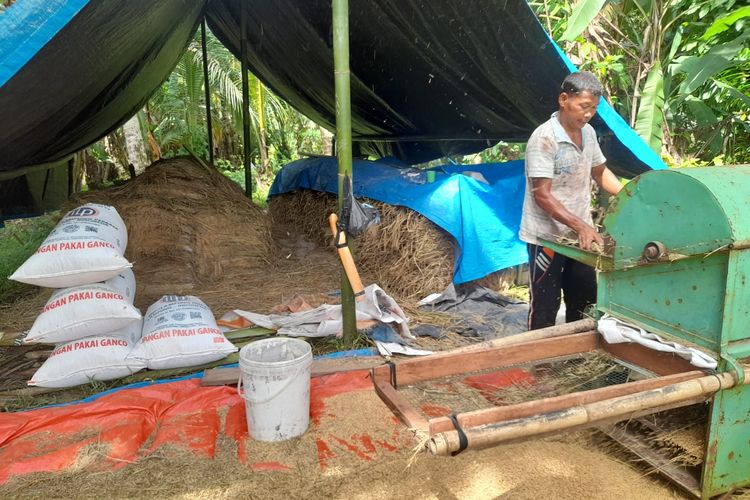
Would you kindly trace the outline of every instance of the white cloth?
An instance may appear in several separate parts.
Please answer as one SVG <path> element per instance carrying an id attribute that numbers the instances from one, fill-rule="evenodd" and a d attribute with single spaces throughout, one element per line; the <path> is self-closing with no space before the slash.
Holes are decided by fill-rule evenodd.
<path id="1" fill-rule="evenodd" d="M 308 337 L 323 337 L 333 335 L 340 335 L 342 331 L 342 323 L 341 306 L 325 304 L 310 310 L 287 314 L 280 314 L 264 315 L 237 309 L 226 314 L 223 319 L 231 320 L 233 315 L 242 317 L 258 326 L 274 330 L 280 335 Z M 406 339 L 414 339 L 408 327 L 408 319 L 403 311 L 394 300 L 383 291 L 379 286 L 372 284 L 365 288 L 365 299 L 356 303 L 356 317 L 357 321 L 375 320 L 390 324 L 399 335 Z"/>
<path id="2" fill-rule="evenodd" d="M 688 361 L 696 367 L 704 369 L 716 369 L 717 361 L 705 353 L 697 349 L 684 346 L 678 343 L 664 340 L 656 334 L 647 332 L 636 326 L 628 324 L 616 319 L 609 315 L 605 315 L 598 321 L 598 330 L 608 343 L 624 343 L 635 342 L 651 349 L 663 352 L 671 352 Z"/>
<path id="3" fill-rule="evenodd" d="M 401 344 L 392 342 L 387 342 L 375 341 L 375 343 L 379 352 L 382 356 L 391 356 L 394 354 L 399 354 L 415 356 L 423 356 L 433 354 L 432 351 L 417 349 Z"/>

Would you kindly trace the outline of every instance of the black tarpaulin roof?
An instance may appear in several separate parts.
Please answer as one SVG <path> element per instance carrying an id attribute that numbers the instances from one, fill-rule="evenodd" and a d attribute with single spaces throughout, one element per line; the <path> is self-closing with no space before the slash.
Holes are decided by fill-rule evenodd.
<path id="1" fill-rule="evenodd" d="M 409 163 L 417 163 L 450 154 L 477 152 L 499 141 L 522 141 L 556 109 L 557 87 L 572 66 L 547 35 L 524 0 L 350 0 L 350 62 L 352 73 L 352 134 L 366 152 L 396 156 Z M 101 138 L 135 113 L 172 70 L 199 21 L 205 4 L 200 0 L 111 0 L 104 2 L 80 0 L 19 0 L 0 19 L 0 172 L 57 160 Z M 330 0 L 242 0 L 248 20 L 249 66 L 268 86 L 307 116 L 332 129 L 335 113 Z M 595 124 L 612 168 L 621 175 L 630 176 L 664 164 L 604 102 Z M 210 27 L 229 49 L 239 56 L 239 0 L 212 0 L 205 8 Z"/>
<path id="2" fill-rule="evenodd" d="M 0 19 L 0 157 L 0 171 L 57 160 L 87 146 L 112 131 L 142 108 L 152 93 L 168 77 L 192 36 L 202 15 L 203 1 L 167 0 L 152 1 L 140 0 L 92 2 L 77 0 L 19 0 Z"/>

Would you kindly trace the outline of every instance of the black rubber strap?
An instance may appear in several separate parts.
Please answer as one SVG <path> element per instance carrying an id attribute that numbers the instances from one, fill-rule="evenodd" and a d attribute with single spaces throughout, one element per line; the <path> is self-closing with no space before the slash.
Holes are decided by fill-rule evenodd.
<path id="1" fill-rule="evenodd" d="M 459 449 L 451 454 L 451 456 L 455 456 L 467 449 L 468 445 L 468 439 L 466 435 L 462 429 L 458 421 L 457 417 L 455 413 L 452 413 L 449 417 L 453 424 L 458 434 L 459 440 Z"/>
<path id="2" fill-rule="evenodd" d="M 365 295 L 365 291 L 363 290 L 360 291 L 355 293 L 354 292 L 354 297 L 362 296 Z"/>
<path id="3" fill-rule="evenodd" d="M 388 365 L 390 372 L 390 382 L 393 388 L 397 388 L 396 366 L 393 362 L 389 360 L 386 364 Z"/>
<path id="4" fill-rule="evenodd" d="M 348 246 L 346 240 L 345 238 L 343 243 L 339 243 L 341 234 L 345 232 L 343 230 L 340 225 L 341 224 L 338 224 L 336 233 L 334 237 L 335 247 L 338 248 L 343 248 Z"/>

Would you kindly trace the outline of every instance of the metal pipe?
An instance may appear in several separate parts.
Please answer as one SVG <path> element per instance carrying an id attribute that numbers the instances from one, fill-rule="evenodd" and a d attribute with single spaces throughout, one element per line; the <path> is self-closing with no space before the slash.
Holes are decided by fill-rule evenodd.
<path id="1" fill-rule="evenodd" d="M 241 52 L 242 94 L 243 137 L 244 168 L 245 172 L 245 193 L 247 197 L 252 198 L 251 146 L 250 132 L 249 95 L 249 87 L 247 61 L 247 51 L 246 20 L 244 2 L 240 0 L 239 3 L 240 8 Z"/>
<path id="2" fill-rule="evenodd" d="M 209 79 L 208 68 L 208 63 L 206 39 L 206 21 L 204 16 L 201 25 L 201 42 L 202 48 L 203 70 L 206 112 L 208 148 L 209 165 L 214 166 L 214 156 L 212 126 Z"/>
<path id="3" fill-rule="evenodd" d="M 352 178 L 351 102 L 350 93 L 349 40 L 349 25 L 348 0 L 332 0 L 334 69 L 336 105 L 336 154 L 338 162 L 338 207 L 340 213 L 343 204 L 344 180 L 346 176 Z M 351 346 L 356 338 L 356 315 L 354 294 L 351 286 L 342 267 L 341 276 L 341 290 L 343 325 L 344 344 Z"/>
<path id="4" fill-rule="evenodd" d="M 503 421 L 479 427 L 463 429 L 468 441 L 467 449 L 488 447 L 508 441 L 522 439 L 548 433 L 562 431 L 585 425 L 592 425 L 598 422 L 614 419 L 622 420 L 637 412 L 650 409 L 655 409 L 672 404 L 691 400 L 699 397 L 712 395 L 721 390 L 731 388 L 738 384 L 735 376 L 730 371 L 677 383 L 656 389 L 581 405 L 558 411 L 543 413 L 530 417 L 507 421 Z M 429 440 L 427 447 L 432 455 L 446 456 L 460 449 L 459 433 L 455 430 L 436 434 Z"/>

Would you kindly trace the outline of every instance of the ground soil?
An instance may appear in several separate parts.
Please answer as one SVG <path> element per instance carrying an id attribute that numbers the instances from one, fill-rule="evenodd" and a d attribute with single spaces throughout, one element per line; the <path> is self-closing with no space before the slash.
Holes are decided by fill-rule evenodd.
<path id="1" fill-rule="evenodd" d="M 455 457 L 437 458 L 415 449 L 420 440 L 398 423 L 372 391 L 341 394 L 328 399 L 326 414 L 302 437 L 279 443 L 263 443 L 250 441 L 246 444 L 247 464 L 237 460 L 237 442 L 223 435 L 219 438 L 216 458 L 201 457 L 175 447 L 162 448 L 136 462 L 115 471 L 100 470 L 97 466 L 107 451 L 93 446 L 84 452 L 72 470 L 56 474 L 37 474 L 16 479 L 0 489 L 0 496 L 7 498 L 172 498 L 192 499 L 261 498 L 269 499 L 322 498 L 358 499 L 387 498 L 441 499 L 446 498 L 477 499 L 499 498 L 520 499 L 558 498 L 563 499 L 669 499 L 682 497 L 671 488 L 601 450 L 588 433 L 580 433 L 538 441 L 512 444 L 479 451 L 468 451 Z"/>

